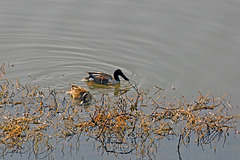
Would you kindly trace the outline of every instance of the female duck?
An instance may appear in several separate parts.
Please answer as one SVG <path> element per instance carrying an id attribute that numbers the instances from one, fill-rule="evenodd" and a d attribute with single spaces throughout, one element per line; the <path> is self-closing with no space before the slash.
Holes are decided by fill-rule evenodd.
<path id="1" fill-rule="evenodd" d="M 120 82 L 119 76 L 120 76 L 127 81 L 129 81 L 129 80 L 123 73 L 120 69 L 116 69 L 112 77 L 111 75 L 105 73 L 97 72 L 86 72 L 90 75 L 84 79 L 82 80 L 84 81 L 97 83 L 96 84 L 108 85 L 112 85 L 119 84 Z"/>
<path id="2" fill-rule="evenodd" d="M 88 103 L 92 100 L 92 96 L 89 91 L 82 87 L 78 86 L 72 84 L 71 87 L 71 89 L 65 93 L 68 94 L 69 94 L 75 99 L 81 100 L 83 103 Z"/>

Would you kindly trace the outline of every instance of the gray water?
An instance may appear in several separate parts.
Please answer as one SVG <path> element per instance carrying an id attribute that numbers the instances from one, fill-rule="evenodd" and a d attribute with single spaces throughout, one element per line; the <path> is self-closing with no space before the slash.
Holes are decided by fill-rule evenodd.
<path id="1" fill-rule="evenodd" d="M 137 83 L 141 88 L 150 89 L 155 85 L 167 89 L 174 85 L 177 91 L 176 95 L 198 96 L 198 90 L 205 94 L 209 92 L 215 96 L 229 95 L 233 105 L 238 105 L 240 89 L 240 62 L 240 0 L 203 0 L 199 1 L 187 0 L 152 0 L 148 1 L 138 0 L 38 0 L 0 0 L 0 63 L 6 62 L 15 65 L 6 72 L 9 79 L 19 79 L 23 83 L 29 81 L 29 74 L 39 86 L 43 87 L 53 86 L 58 90 L 67 91 L 71 83 L 77 84 L 87 88 L 86 84 L 80 80 L 86 77 L 86 71 L 98 71 L 111 73 L 119 67 L 133 81 Z M 183 148 L 182 159 L 230 159 L 239 159 L 239 139 L 230 139 L 230 145 L 223 148 L 219 146 L 215 156 L 212 150 L 207 147 L 204 151 L 199 147 L 189 149 Z M 120 159 L 129 157 L 109 155 L 100 155 L 93 150 L 92 143 L 86 141 L 83 149 L 70 159 L 82 157 L 86 159 Z M 156 157 L 164 159 L 177 159 L 176 144 L 166 143 Z M 94 95 L 104 91 L 93 90 Z M 132 76 L 133 72 L 141 77 Z M 61 159 L 69 159 L 69 157 L 61 157 Z"/>

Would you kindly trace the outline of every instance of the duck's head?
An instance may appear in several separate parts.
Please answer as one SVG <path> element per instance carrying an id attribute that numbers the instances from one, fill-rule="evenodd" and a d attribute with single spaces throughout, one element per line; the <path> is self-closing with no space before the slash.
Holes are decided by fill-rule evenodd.
<path id="1" fill-rule="evenodd" d="M 119 76 L 120 76 L 127 81 L 129 81 L 129 80 L 123 73 L 120 69 L 116 69 L 118 70 L 115 70 L 114 74 L 114 78 L 116 81 L 120 81 Z"/>

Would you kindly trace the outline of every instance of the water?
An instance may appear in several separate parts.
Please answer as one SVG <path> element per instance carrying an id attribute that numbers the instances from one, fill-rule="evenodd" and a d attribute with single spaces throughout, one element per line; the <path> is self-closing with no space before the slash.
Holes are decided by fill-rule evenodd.
<path id="1" fill-rule="evenodd" d="M 119 1 L 105 0 L 101 1 L 93 0 L 43 0 L 39 1 L 33 0 L 1 0 L 0 5 L 0 63 L 7 62 L 14 65 L 7 73 L 9 79 L 15 79 L 19 78 L 22 83 L 29 81 L 29 74 L 35 82 L 44 88 L 51 86 L 64 91 L 68 90 L 71 83 L 77 84 L 87 88 L 86 83 L 81 81 L 86 75 L 85 71 L 98 71 L 111 73 L 119 67 L 133 81 L 143 88 L 150 89 L 155 85 L 167 89 L 174 85 L 177 91 L 176 95 L 196 96 L 198 90 L 204 93 L 210 92 L 213 96 L 221 96 L 226 93 L 230 95 L 232 104 L 238 105 L 239 95 L 240 61 L 240 29 L 240 2 L 236 0 L 225 1 L 221 0 L 208 0 L 196 1 L 184 0 L 180 1 L 174 0 L 131 1 L 127 0 Z M 223 152 L 218 152 L 214 156 L 211 151 L 202 152 L 198 149 L 184 152 L 183 159 L 191 159 L 200 151 L 199 155 L 208 159 L 225 159 L 223 155 L 228 155 L 235 159 L 239 159 L 239 155 L 230 152 L 235 146 L 223 148 Z M 176 159 L 175 148 L 168 155 L 166 159 Z M 89 155 L 93 154 L 98 158 L 110 158 L 108 155 L 99 156 L 93 151 Z M 96 95 L 104 91 L 100 90 L 91 91 Z M 140 78 L 131 75 L 134 71 Z M 88 148 L 92 149 L 91 143 Z"/>

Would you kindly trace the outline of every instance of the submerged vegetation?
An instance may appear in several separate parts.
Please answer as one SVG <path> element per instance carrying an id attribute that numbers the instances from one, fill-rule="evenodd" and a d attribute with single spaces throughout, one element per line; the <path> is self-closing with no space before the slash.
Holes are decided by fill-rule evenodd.
<path id="1" fill-rule="evenodd" d="M 29 158 L 33 156 L 36 159 L 55 159 L 55 150 L 60 150 L 63 156 L 79 150 L 81 142 L 80 137 L 82 136 L 94 140 L 98 153 L 129 154 L 134 155 L 138 158 L 145 158 L 154 159 L 162 140 L 177 137 L 176 149 L 181 160 L 180 150 L 181 146 L 187 146 L 191 143 L 195 143 L 200 146 L 215 143 L 221 140 L 225 142 L 231 133 L 238 134 L 237 128 L 240 114 L 236 112 L 237 108 L 233 106 L 227 101 L 225 96 L 219 98 L 211 97 L 209 93 L 202 95 L 199 91 L 199 95 L 196 100 L 192 102 L 184 97 L 168 99 L 164 90 L 155 85 L 154 92 L 145 91 L 138 89 L 135 85 L 131 85 L 136 93 L 130 96 L 126 93 L 113 97 L 106 94 L 95 97 L 95 102 L 89 105 L 81 106 L 75 104 L 61 92 L 51 88 L 47 91 L 42 91 L 39 87 L 28 84 L 21 84 L 18 79 L 16 82 L 8 80 L 5 76 L 5 63 L 0 67 L 0 157 L 3 158 L 17 154 L 25 155 Z M 215 153 L 216 147 L 213 148 Z"/>

